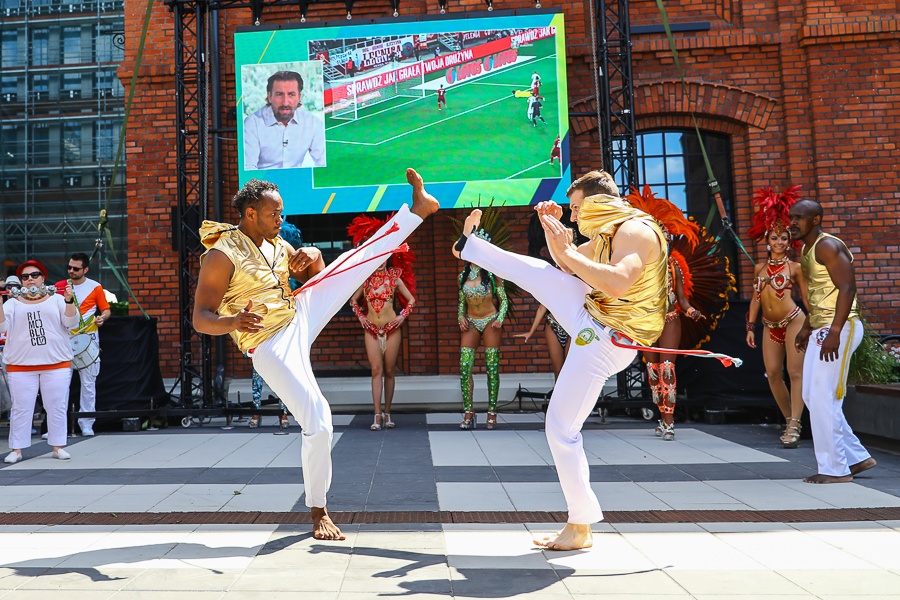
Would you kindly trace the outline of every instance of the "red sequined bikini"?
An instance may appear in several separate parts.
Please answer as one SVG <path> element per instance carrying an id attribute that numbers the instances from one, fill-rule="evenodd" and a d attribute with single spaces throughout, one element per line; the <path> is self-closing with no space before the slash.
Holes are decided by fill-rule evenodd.
<path id="1" fill-rule="evenodd" d="M 754 289 L 757 294 L 757 300 L 761 302 L 761 293 L 767 284 L 771 286 L 779 300 L 784 300 L 787 291 L 793 287 L 789 261 L 779 263 L 767 262 L 765 275 L 757 277 L 754 283 Z M 796 306 L 783 320 L 775 322 L 762 318 L 763 323 L 769 328 L 769 334 L 771 341 L 784 345 L 786 337 L 786 328 L 795 317 L 801 313 L 800 307 Z"/>

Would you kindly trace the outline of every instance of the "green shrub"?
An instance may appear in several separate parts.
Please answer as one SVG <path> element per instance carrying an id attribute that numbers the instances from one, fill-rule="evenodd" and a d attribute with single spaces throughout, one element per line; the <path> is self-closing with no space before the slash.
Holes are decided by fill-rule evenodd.
<path id="1" fill-rule="evenodd" d="M 880 343 L 878 334 L 872 330 L 867 321 L 863 320 L 864 330 L 863 340 L 852 356 L 850 361 L 848 381 L 849 385 L 866 384 L 886 384 L 900 381 L 900 352 L 895 349 L 888 350 Z"/>

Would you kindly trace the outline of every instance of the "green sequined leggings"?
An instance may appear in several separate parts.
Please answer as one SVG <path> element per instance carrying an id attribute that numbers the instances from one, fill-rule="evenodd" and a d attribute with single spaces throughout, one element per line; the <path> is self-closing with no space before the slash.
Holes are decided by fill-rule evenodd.
<path id="1" fill-rule="evenodd" d="M 499 366 L 500 352 L 499 348 L 485 348 L 485 360 L 487 372 L 488 400 L 488 411 L 495 412 L 499 393 Z M 473 411 L 471 383 L 472 371 L 476 349 L 463 347 L 460 350 L 460 383 L 465 412 Z"/>
<path id="2" fill-rule="evenodd" d="M 460 383 L 462 396 L 464 404 L 464 410 L 468 412 L 472 412 L 472 394 L 470 384 L 475 355 L 475 349 L 463 347 L 460 350 Z"/>
<path id="3" fill-rule="evenodd" d="M 488 400 L 488 412 L 494 412 L 497 404 L 499 391 L 499 372 L 500 348 L 485 348 L 485 358 L 487 374 Z"/>

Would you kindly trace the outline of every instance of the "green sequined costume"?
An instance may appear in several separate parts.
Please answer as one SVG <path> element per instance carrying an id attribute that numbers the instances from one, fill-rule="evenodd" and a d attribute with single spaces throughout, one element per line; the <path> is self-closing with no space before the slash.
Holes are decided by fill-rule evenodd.
<path id="1" fill-rule="evenodd" d="M 471 376 L 475 355 L 475 349 L 463 347 L 460 350 L 460 382 L 465 412 L 472 412 L 472 397 Z"/>
<path id="2" fill-rule="evenodd" d="M 458 318 L 461 322 L 464 318 L 481 333 L 495 320 L 502 324 L 506 318 L 509 306 L 508 298 L 503 285 L 497 285 L 495 275 L 486 271 L 488 281 L 484 281 L 483 274 L 481 283 L 477 286 L 464 286 L 465 282 L 469 277 L 472 268 L 479 268 L 468 264 L 459 277 L 459 295 Z M 488 385 L 488 412 L 495 412 L 499 393 L 499 362 L 500 352 L 499 348 L 485 348 L 485 357 Z M 475 355 L 475 349 L 462 347 L 460 353 L 460 383 L 465 412 L 473 412 L 471 376 Z M 477 319 L 469 317 L 466 308 L 467 299 L 484 297 L 491 294 L 499 300 L 499 311 L 489 317 Z"/>

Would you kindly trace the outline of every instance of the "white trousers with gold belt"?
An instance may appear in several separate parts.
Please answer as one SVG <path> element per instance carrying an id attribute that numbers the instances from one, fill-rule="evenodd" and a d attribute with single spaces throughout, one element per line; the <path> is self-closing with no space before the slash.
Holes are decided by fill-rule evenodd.
<path id="1" fill-rule="evenodd" d="M 826 362 L 820 358 L 821 344 L 828 332 L 828 327 L 819 328 L 812 331 L 805 355 L 803 369 L 802 397 L 809 411 L 818 473 L 823 475 L 844 476 L 850 473 L 849 467 L 870 457 L 847 422 L 843 412 L 843 403 L 850 357 L 860 344 L 864 333 L 860 319 L 849 319 L 842 328 L 837 360 Z"/>
<path id="2" fill-rule="evenodd" d="M 583 424 L 594 408 L 608 378 L 626 368 L 635 357 L 636 351 L 616 347 L 612 344 L 608 329 L 593 319 L 584 307 L 585 297 L 592 289 L 577 277 L 565 273 L 542 260 L 507 252 L 475 236 L 470 236 L 461 254 L 462 259 L 477 265 L 506 280 L 514 282 L 534 296 L 554 317 L 572 337 L 573 341 L 552 394 L 546 417 L 546 435 L 567 504 L 569 524 L 587 524 L 602 520 L 602 510 L 590 483 L 590 473 L 581 432 Z"/>
<path id="3" fill-rule="evenodd" d="M 254 367 L 281 400 L 302 428 L 302 464 L 306 506 L 311 507 L 325 507 L 332 476 L 331 446 L 333 435 L 332 415 L 329 406 L 314 377 L 310 360 L 311 346 L 328 322 L 384 260 L 365 260 L 399 247 L 423 220 L 404 205 L 371 239 L 380 238 L 395 222 L 400 229 L 363 247 L 343 254 L 314 279 L 321 282 L 300 292 L 295 296 L 296 316 L 288 326 L 255 348 L 251 356 Z M 349 269 L 329 278 L 328 273 L 337 270 Z"/>

